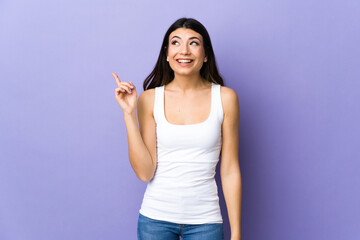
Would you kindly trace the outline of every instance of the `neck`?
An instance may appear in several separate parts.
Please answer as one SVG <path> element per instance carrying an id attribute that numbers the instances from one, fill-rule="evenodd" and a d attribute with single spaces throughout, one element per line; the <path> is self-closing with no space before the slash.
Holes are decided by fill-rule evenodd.
<path id="1" fill-rule="evenodd" d="M 203 88 L 208 85 L 207 81 L 200 76 L 200 74 L 190 76 L 188 75 L 181 75 L 175 74 L 175 76 L 173 80 L 168 84 L 167 89 L 169 89 L 168 85 L 170 85 L 170 89 L 182 92 L 184 93 L 189 90 L 193 90 Z"/>

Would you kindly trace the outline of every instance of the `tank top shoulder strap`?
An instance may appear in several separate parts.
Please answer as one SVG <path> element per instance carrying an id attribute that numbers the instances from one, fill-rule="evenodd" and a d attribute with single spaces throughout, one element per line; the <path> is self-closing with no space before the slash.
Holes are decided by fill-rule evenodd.
<path id="1" fill-rule="evenodd" d="M 212 90 L 216 90 L 214 92 L 214 102 L 213 100 L 216 116 L 217 114 L 217 118 L 221 124 L 223 121 L 223 116 L 224 116 L 222 104 L 221 97 L 221 86 L 220 84 L 216 84 L 212 83 L 214 84 L 214 89 Z"/>
<path id="2" fill-rule="evenodd" d="M 162 117 L 162 108 L 164 99 L 163 97 L 164 85 L 156 87 L 155 88 L 155 95 L 154 106 L 153 113 L 156 124 L 157 124 L 162 121 L 161 115 Z"/>

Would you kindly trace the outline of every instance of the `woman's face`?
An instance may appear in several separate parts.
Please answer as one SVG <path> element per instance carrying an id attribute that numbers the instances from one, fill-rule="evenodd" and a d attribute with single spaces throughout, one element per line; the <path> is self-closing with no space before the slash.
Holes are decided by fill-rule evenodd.
<path id="1" fill-rule="evenodd" d="M 203 40 L 202 36 L 198 33 L 190 29 L 184 28 L 178 28 L 172 32 L 169 36 L 169 42 L 167 56 L 167 60 L 175 75 L 188 75 L 199 74 L 201 68 L 203 63 L 207 61 L 203 44 Z"/>

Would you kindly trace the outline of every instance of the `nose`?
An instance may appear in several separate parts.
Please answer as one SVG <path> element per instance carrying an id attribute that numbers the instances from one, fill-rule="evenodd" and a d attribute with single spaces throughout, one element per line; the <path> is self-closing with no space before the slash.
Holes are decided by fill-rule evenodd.
<path id="1" fill-rule="evenodd" d="M 181 53 L 184 54 L 188 54 L 189 52 L 189 46 L 187 44 L 183 44 L 180 50 Z"/>

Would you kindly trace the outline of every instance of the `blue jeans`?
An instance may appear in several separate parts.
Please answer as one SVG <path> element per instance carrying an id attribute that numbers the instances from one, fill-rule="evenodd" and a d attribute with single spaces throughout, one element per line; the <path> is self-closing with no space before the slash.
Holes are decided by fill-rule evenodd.
<path id="1" fill-rule="evenodd" d="M 179 240 L 180 235 L 184 240 L 224 240 L 223 223 L 192 224 L 180 224 L 164 221 L 152 219 L 145 216 L 140 213 L 139 214 L 137 229 L 137 234 L 138 240 Z"/>

